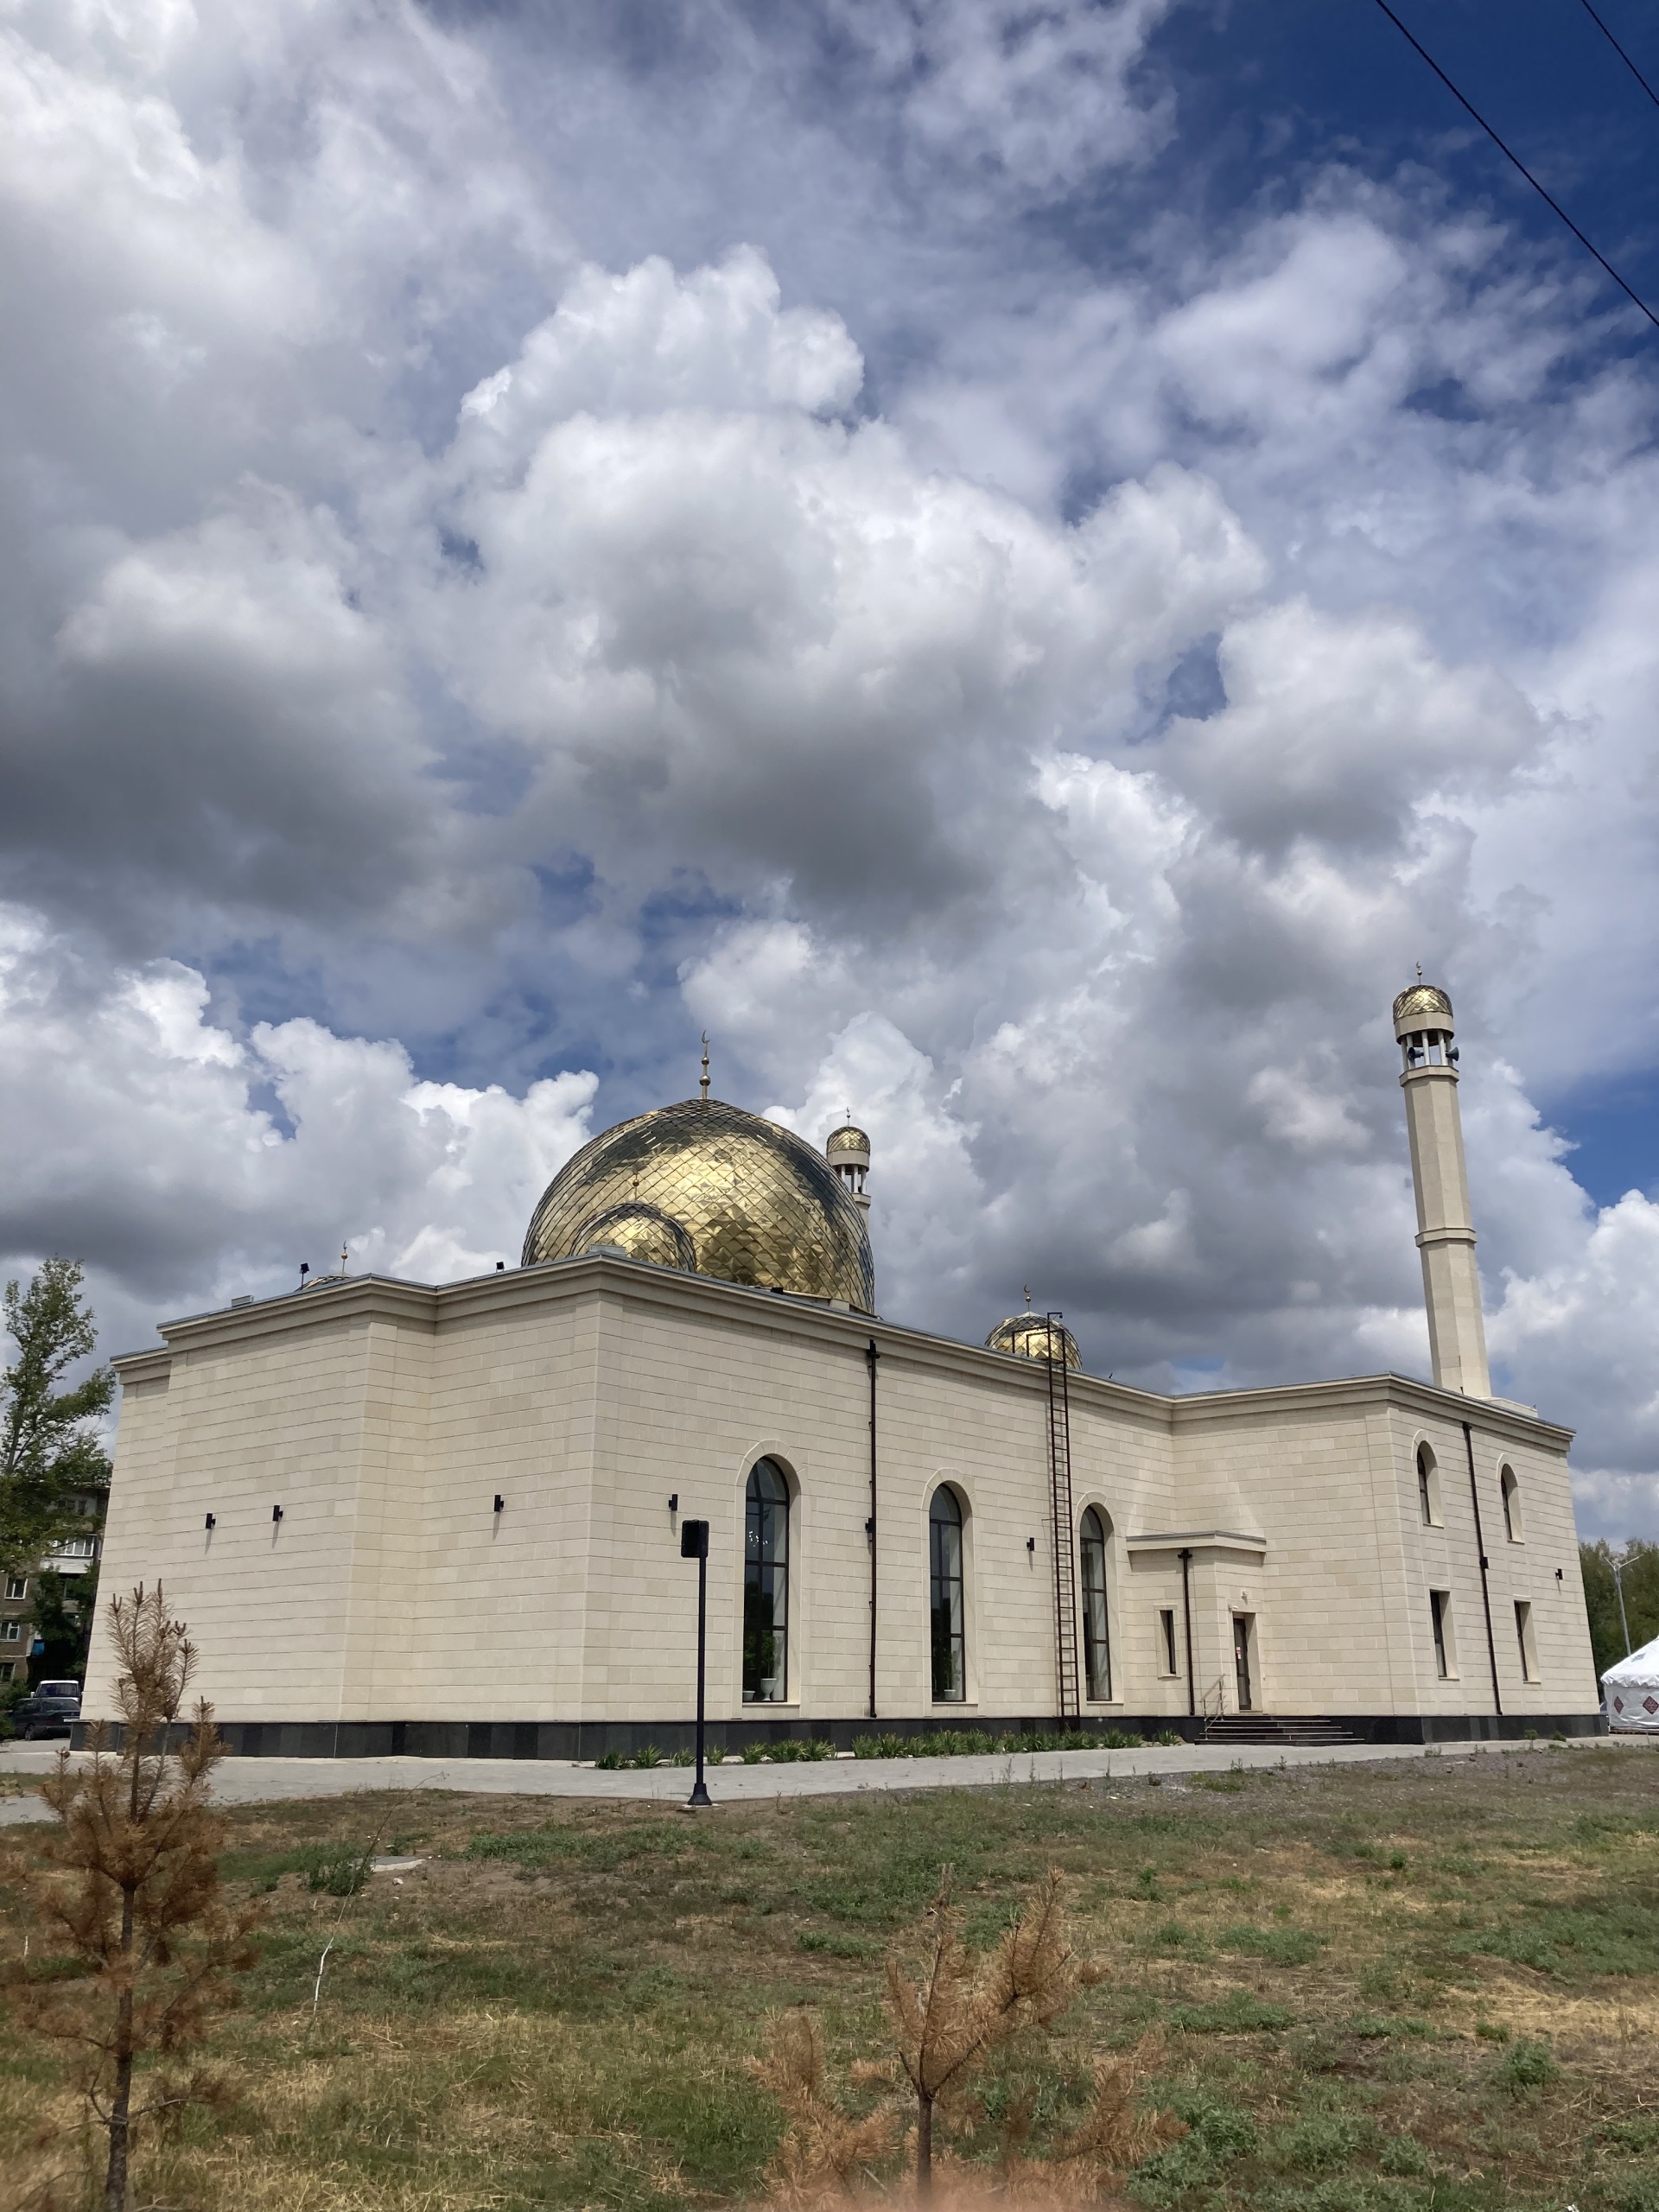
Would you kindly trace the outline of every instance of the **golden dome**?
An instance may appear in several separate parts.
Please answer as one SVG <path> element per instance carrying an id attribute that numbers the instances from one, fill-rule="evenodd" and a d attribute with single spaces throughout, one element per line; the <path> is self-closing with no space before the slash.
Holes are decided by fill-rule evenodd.
<path id="1" fill-rule="evenodd" d="M 1071 1332 L 1058 1320 L 1051 1325 L 1044 1315 L 1029 1312 L 1004 1319 L 985 1339 L 986 1349 L 1038 1360 L 1046 1360 L 1050 1357 L 1051 1327 L 1054 1349 L 1060 1353 L 1065 1367 L 1080 1370 L 1081 1363 L 1077 1344 Z"/>
<path id="2" fill-rule="evenodd" d="M 833 1130 L 824 1141 L 824 1154 L 831 1159 L 839 1153 L 862 1154 L 868 1156 L 870 1151 L 870 1141 L 867 1134 L 849 1122 Z"/>
<path id="3" fill-rule="evenodd" d="M 1397 1030 L 1416 1016 L 1418 1027 L 1450 1027 L 1453 1019 L 1452 1003 L 1445 990 L 1432 985 L 1418 982 L 1401 993 L 1393 1002 L 1393 1019 Z"/>
<path id="4" fill-rule="evenodd" d="M 618 1248 L 633 1257 L 732 1281 L 874 1310 L 874 1264 L 861 1214 L 821 1154 L 789 1130 L 721 1101 L 684 1101 L 633 1118 L 600 1135 L 576 1154 L 549 1185 L 531 1218 L 522 1255 L 525 1266 L 573 1257 L 599 1246 Z"/>

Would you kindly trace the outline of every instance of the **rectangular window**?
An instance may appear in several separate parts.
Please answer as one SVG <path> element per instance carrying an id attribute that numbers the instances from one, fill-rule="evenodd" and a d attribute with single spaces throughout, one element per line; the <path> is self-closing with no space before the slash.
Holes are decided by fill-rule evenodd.
<path id="1" fill-rule="evenodd" d="M 1173 1608 L 1161 1610 L 1160 1614 L 1162 1664 L 1161 1670 L 1166 1676 L 1176 1676 L 1179 1672 L 1177 1654 L 1176 1630 L 1176 1615 Z"/>
<path id="2" fill-rule="evenodd" d="M 1529 1683 L 1540 1681 L 1530 1602 L 1516 1600 L 1514 1605 L 1516 1632 L 1523 1679 Z"/>
<path id="3" fill-rule="evenodd" d="M 69 1558 L 91 1558 L 96 1556 L 98 1540 L 94 1537 L 77 1537 L 64 1540 L 52 1548 L 56 1555 Z"/>
<path id="4" fill-rule="evenodd" d="M 5 1594 L 8 1600 L 21 1600 L 27 1595 L 27 1580 L 25 1577 L 10 1576 L 6 1580 Z"/>
<path id="5" fill-rule="evenodd" d="M 0 1681 L 10 1681 L 15 1679 L 16 1667 L 14 1662 L 7 1661 L 0 1663 Z"/>
<path id="6" fill-rule="evenodd" d="M 1450 1593 L 1443 1591 L 1431 1591 L 1429 1594 L 1437 1672 L 1441 1679 L 1456 1679 L 1456 1654 L 1452 1626 Z"/>
<path id="7" fill-rule="evenodd" d="M 15 1643 L 22 1641 L 22 1623 L 16 1619 L 0 1620 L 0 1643 Z"/>

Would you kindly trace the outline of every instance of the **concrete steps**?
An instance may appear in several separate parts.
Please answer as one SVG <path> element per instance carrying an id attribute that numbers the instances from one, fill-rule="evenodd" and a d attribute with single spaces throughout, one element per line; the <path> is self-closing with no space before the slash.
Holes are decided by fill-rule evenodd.
<path id="1" fill-rule="evenodd" d="M 1300 1746 L 1356 1745 L 1362 1740 L 1329 1719 L 1319 1717 L 1281 1717 L 1254 1712 L 1223 1715 L 1206 1722 L 1202 1741 L 1224 1748 L 1228 1745 L 1269 1746 L 1274 1744 Z"/>

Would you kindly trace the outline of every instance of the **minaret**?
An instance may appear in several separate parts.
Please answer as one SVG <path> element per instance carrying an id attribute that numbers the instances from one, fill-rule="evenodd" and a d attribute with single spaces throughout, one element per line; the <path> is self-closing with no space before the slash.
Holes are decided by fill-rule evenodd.
<path id="1" fill-rule="evenodd" d="M 849 1196 L 868 1218 L 871 1202 L 865 1186 L 870 1160 L 870 1141 L 867 1134 L 851 1122 L 849 1109 L 846 1122 L 830 1134 L 824 1147 L 828 1160 Z"/>
<path id="2" fill-rule="evenodd" d="M 1453 1043 L 1452 1007 L 1446 992 L 1423 981 L 1420 979 L 1395 999 L 1393 1009 L 1396 1037 L 1402 1048 L 1405 1097 L 1434 1383 L 1441 1388 L 1485 1399 L 1491 1389 L 1457 1088 L 1459 1053 Z"/>

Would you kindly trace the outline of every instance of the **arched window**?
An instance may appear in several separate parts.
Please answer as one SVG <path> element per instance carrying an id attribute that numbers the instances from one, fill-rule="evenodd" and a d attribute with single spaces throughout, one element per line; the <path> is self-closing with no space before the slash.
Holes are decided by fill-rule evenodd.
<path id="1" fill-rule="evenodd" d="M 786 1699 L 789 1548 L 789 1492 L 782 1471 L 770 1459 L 760 1459 L 749 1474 L 747 1494 L 742 1695 L 744 1702 L 779 1702 Z"/>
<path id="2" fill-rule="evenodd" d="M 930 1510 L 931 1688 L 935 1700 L 960 1701 L 965 1698 L 965 1645 L 962 1503 L 950 1487 L 942 1484 L 934 1493 Z"/>
<path id="3" fill-rule="evenodd" d="M 1084 1634 L 1087 1695 L 1092 1700 L 1109 1700 L 1112 1695 L 1111 1667 L 1107 1583 L 1107 1541 L 1105 1528 L 1099 1512 L 1091 1506 L 1083 1515 L 1081 1531 Z"/>
<path id="4" fill-rule="evenodd" d="M 1501 1490 L 1508 1539 L 1511 1543 L 1519 1543 L 1524 1541 L 1518 1480 L 1512 1469 L 1505 1465 L 1501 1471 Z"/>
<path id="5" fill-rule="evenodd" d="M 1440 1524 L 1440 1502 L 1437 1469 L 1433 1452 L 1426 1445 L 1419 1446 L 1416 1456 L 1416 1469 L 1421 1519 L 1425 1525 L 1437 1526 Z"/>

